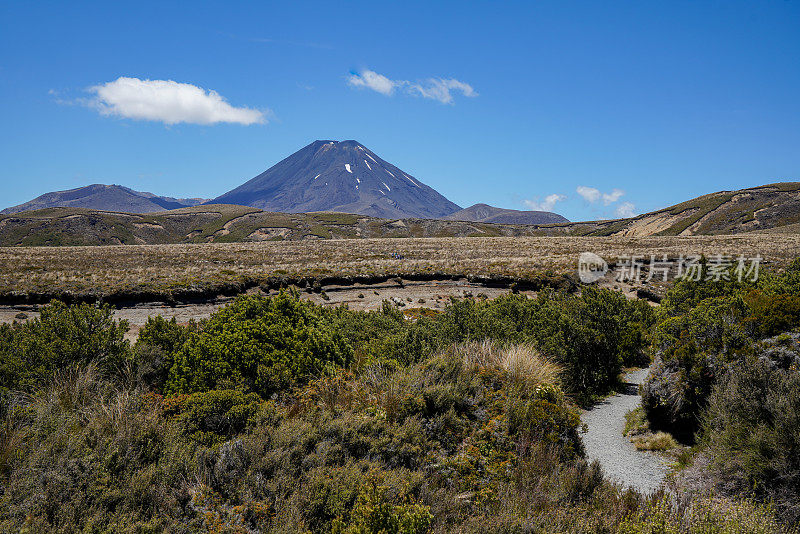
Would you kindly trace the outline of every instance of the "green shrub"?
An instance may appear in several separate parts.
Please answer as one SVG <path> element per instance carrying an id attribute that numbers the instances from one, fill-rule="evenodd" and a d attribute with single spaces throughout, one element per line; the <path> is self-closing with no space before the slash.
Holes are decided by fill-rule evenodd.
<path id="1" fill-rule="evenodd" d="M 712 468 L 720 488 L 732 495 L 742 494 L 773 504 L 781 516 L 791 524 L 800 520 L 800 373 L 797 366 L 798 357 L 785 369 L 776 365 L 767 354 L 747 358 L 733 366 L 730 373 L 720 380 L 713 390 L 703 420 L 704 439 L 712 459 Z"/>
<path id="2" fill-rule="evenodd" d="M 344 306 L 340 306 L 321 310 L 333 329 L 341 335 L 351 347 L 355 348 L 355 361 L 361 366 L 380 361 L 384 362 L 397 358 L 400 352 L 396 348 L 398 341 L 411 327 L 401 311 L 387 301 L 384 301 L 380 310 L 367 312 L 353 311 Z"/>
<path id="3" fill-rule="evenodd" d="M 593 397 L 606 393 L 616 385 L 624 363 L 642 362 L 642 354 L 646 341 L 646 332 L 653 319 L 650 310 L 627 302 L 623 296 L 616 292 L 589 287 L 584 290 L 580 298 L 566 297 L 554 294 L 544 294 L 539 297 L 540 312 L 535 315 L 529 329 L 530 335 L 541 352 L 553 358 L 565 368 L 565 387 L 579 402 L 589 402 Z"/>
<path id="4" fill-rule="evenodd" d="M 761 339 L 800 326 L 800 297 L 795 293 L 800 279 L 796 264 L 785 273 L 778 275 L 765 274 L 756 286 L 735 281 L 702 281 L 680 280 L 668 292 L 660 313 L 661 319 L 653 336 L 652 350 L 656 356 L 655 366 L 643 389 L 643 404 L 653 427 L 668 430 L 685 441 L 690 441 L 699 428 L 699 418 L 714 385 L 725 374 L 730 366 L 752 352 L 754 344 Z"/>
<path id="5" fill-rule="evenodd" d="M 508 431 L 510 436 L 524 442 L 535 442 L 555 446 L 567 457 L 583 456 L 583 446 L 578 431 L 580 424 L 580 418 L 577 412 L 565 404 L 559 391 L 554 386 L 539 386 L 529 393 L 518 390 L 509 395 L 509 405 L 507 409 Z"/>
<path id="6" fill-rule="evenodd" d="M 745 501 L 736 501 L 718 498 L 706 498 L 698 499 L 689 506 L 680 508 L 674 506 L 664 497 L 644 507 L 621 523 L 618 528 L 619 534 L 769 534 L 786 531 L 775 520 L 770 509 Z"/>
<path id="7" fill-rule="evenodd" d="M 366 484 L 366 476 L 357 464 L 349 462 L 344 465 L 338 466 L 322 466 L 309 470 L 307 483 L 304 487 L 300 498 L 303 511 L 310 529 L 314 532 L 324 531 L 329 528 L 332 522 L 342 523 L 345 518 L 349 518 L 358 498 Z"/>
<path id="8" fill-rule="evenodd" d="M 331 531 L 335 534 L 422 534 L 428 532 L 431 523 L 432 517 L 428 507 L 418 504 L 396 504 L 387 499 L 387 488 L 373 482 L 368 489 L 359 496 L 352 512 L 349 524 L 339 521 L 333 523 Z"/>
<path id="9" fill-rule="evenodd" d="M 650 429 L 645 412 L 641 406 L 629 411 L 625 415 L 625 423 L 623 433 L 626 436 L 635 436 L 649 433 Z"/>
<path id="10" fill-rule="evenodd" d="M 696 277 L 684 277 L 677 280 L 667 292 L 660 304 L 660 311 L 666 316 L 673 316 L 685 314 L 704 300 L 721 297 L 728 297 L 735 294 L 741 294 L 753 285 L 745 281 L 739 282 L 738 277 L 732 268 L 718 280 L 714 277 L 709 277 L 708 265 L 705 259 L 702 259 L 700 269 Z"/>
<path id="11" fill-rule="evenodd" d="M 759 290 L 755 290 L 748 293 L 744 299 L 750 312 L 743 320 L 744 327 L 757 338 L 769 337 L 788 330 L 800 325 L 800 295 L 796 294 L 769 293 Z"/>
<path id="12" fill-rule="evenodd" d="M 642 389 L 642 403 L 653 429 L 668 431 L 683 441 L 690 442 L 698 429 L 700 414 L 715 383 L 726 371 L 728 363 L 738 359 L 752 348 L 753 341 L 742 322 L 748 313 L 747 305 L 740 294 L 727 297 L 716 296 L 702 301 L 685 314 L 663 319 L 656 328 L 653 337 L 653 350 L 657 356 L 651 373 Z"/>
<path id="13" fill-rule="evenodd" d="M 163 390 L 174 362 L 174 354 L 179 350 L 192 334 L 200 332 L 200 325 L 192 320 L 187 326 L 179 325 L 174 318 L 168 321 L 161 316 L 150 317 L 140 331 L 133 353 L 134 368 L 138 382 L 159 392 Z"/>
<path id="14" fill-rule="evenodd" d="M 191 321 L 185 326 L 179 325 L 174 317 L 169 321 L 160 316 L 149 317 L 140 330 L 136 345 L 148 345 L 152 347 L 156 347 L 168 354 L 173 353 L 180 349 L 189 338 L 192 333 L 200 332 L 201 324 Z"/>
<path id="15" fill-rule="evenodd" d="M 275 297 L 241 297 L 212 316 L 199 334 L 192 334 L 175 356 L 166 389 L 170 393 L 191 393 L 235 385 L 257 393 L 265 398 L 276 392 L 303 382 L 333 366 L 347 365 L 352 360 L 352 349 L 324 317 L 320 307 L 289 294 L 282 293 Z"/>
<path id="16" fill-rule="evenodd" d="M 184 426 L 184 433 L 196 442 L 209 446 L 219 444 L 236 435 L 242 433 L 253 420 L 263 401 L 256 393 L 245 393 L 233 390 L 212 390 L 205 392 L 201 392 L 175 398 L 170 405 L 171 411 L 175 411 Z"/>
<path id="17" fill-rule="evenodd" d="M 18 389 L 31 390 L 46 384 L 55 370 L 66 368 L 76 364 L 85 364 L 96 362 L 104 372 L 115 374 L 121 371 L 129 355 L 129 343 L 123 339 L 129 325 L 124 321 L 115 321 L 111 307 L 85 304 L 68 306 L 58 300 L 42 308 L 40 318 L 24 323 L 0 328 L 0 389 Z"/>

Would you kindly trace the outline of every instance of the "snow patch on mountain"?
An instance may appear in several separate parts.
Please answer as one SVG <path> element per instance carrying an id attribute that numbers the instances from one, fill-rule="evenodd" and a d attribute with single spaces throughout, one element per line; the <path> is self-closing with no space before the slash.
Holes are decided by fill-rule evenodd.
<path id="1" fill-rule="evenodd" d="M 403 176 L 410 182 L 417 187 L 420 187 L 414 180 L 410 178 L 407 174 L 403 173 Z"/>

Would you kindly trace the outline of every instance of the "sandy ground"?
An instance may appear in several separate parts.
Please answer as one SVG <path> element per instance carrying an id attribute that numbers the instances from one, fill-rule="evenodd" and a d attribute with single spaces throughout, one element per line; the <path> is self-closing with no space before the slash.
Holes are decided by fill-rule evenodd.
<path id="1" fill-rule="evenodd" d="M 665 460 L 651 452 L 637 450 L 627 437 L 623 435 L 625 420 L 625 414 L 641 405 L 641 398 L 638 392 L 638 386 L 647 378 L 650 368 L 635 371 L 626 375 L 626 389 L 621 393 L 608 398 L 583 413 L 581 418 L 588 430 L 582 437 L 588 458 L 599 462 L 607 476 L 617 482 L 645 493 L 652 493 L 662 485 L 668 470 Z"/>

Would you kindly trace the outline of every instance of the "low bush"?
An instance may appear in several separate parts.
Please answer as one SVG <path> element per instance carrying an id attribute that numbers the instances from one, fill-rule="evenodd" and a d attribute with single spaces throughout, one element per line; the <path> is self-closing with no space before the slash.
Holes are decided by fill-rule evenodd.
<path id="1" fill-rule="evenodd" d="M 48 385 L 23 401 L 18 398 L 6 419 L 7 439 L 4 444 L 12 444 L 15 453 L 12 462 L 6 465 L 2 478 L 3 495 L 0 499 L 0 532 L 97 531 L 132 532 L 165 531 L 175 524 L 174 513 L 190 500 L 185 483 L 196 475 L 191 452 L 186 450 L 180 432 L 162 413 L 158 397 L 141 391 L 121 389 L 100 374 L 93 364 L 60 370 Z M 201 525 L 191 515 L 184 517 L 186 530 L 196 529 Z"/>
<path id="2" fill-rule="evenodd" d="M 679 445 L 674 438 L 669 434 L 664 432 L 657 432 L 655 433 L 642 435 L 633 437 L 631 440 L 637 450 L 658 451 L 667 451 L 675 448 Z"/>
<path id="3" fill-rule="evenodd" d="M 162 393 L 170 371 L 174 363 L 174 355 L 189 338 L 192 333 L 199 333 L 201 325 L 193 321 L 186 325 L 179 325 L 174 318 L 169 321 L 160 316 L 150 317 L 141 329 L 133 351 L 133 370 L 138 383 Z"/>
<path id="4" fill-rule="evenodd" d="M 745 501 L 735 501 L 719 498 L 707 498 L 699 499 L 687 507 L 682 509 L 671 504 L 666 498 L 662 498 L 645 507 L 620 524 L 618 528 L 619 534 L 768 534 L 786 531 L 784 527 L 775 521 L 772 511 L 768 508 Z"/>
<path id="5" fill-rule="evenodd" d="M 178 324 L 174 317 L 169 321 L 160 316 L 149 317 L 140 330 L 136 343 L 136 345 L 146 345 L 158 348 L 167 354 L 177 352 L 189 338 L 191 334 L 199 332 L 202 328 L 202 324 L 192 320 L 186 326 Z"/>
<path id="6" fill-rule="evenodd" d="M 707 446 L 717 488 L 729 495 L 745 495 L 764 502 L 770 502 L 790 524 L 800 520 L 800 374 L 797 363 L 800 359 L 797 352 L 792 360 L 776 361 L 769 357 L 769 351 L 758 356 L 751 356 L 733 366 L 730 372 L 716 384 L 703 419 L 704 442 Z"/>
<path id="7" fill-rule="evenodd" d="M 365 489 L 358 497 L 350 515 L 349 525 L 337 517 L 331 524 L 331 533 L 336 534 L 379 534 L 386 533 L 409 534 L 423 534 L 429 531 L 432 518 L 429 508 L 423 505 L 411 503 L 394 504 L 387 496 L 388 490 L 385 486 L 380 486 L 378 480 L 371 480 Z"/>
<path id="8" fill-rule="evenodd" d="M 248 394 L 234 390 L 213 390 L 189 395 L 182 395 L 167 399 L 167 405 L 168 413 L 174 413 L 183 426 L 183 432 L 193 440 L 207 446 L 217 445 L 243 432 L 253 420 L 263 401 L 257 394 L 253 393 Z"/>
<path id="9" fill-rule="evenodd" d="M 352 349 L 324 317 L 319 306 L 299 299 L 296 295 L 282 293 L 274 298 L 240 297 L 232 304 L 214 314 L 200 332 L 192 334 L 174 356 L 174 360 L 165 389 L 167 393 L 191 393 L 235 386 L 257 393 L 264 399 L 277 392 L 306 381 L 330 366 L 344 366 L 352 360 Z"/>
<path id="10" fill-rule="evenodd" d="M 728 282 L 680 280 L 670 289 L 660 312 L 660 320 L 653 335 L 652 351 L 655 356 L 654 368 L 643 388 L 643 404 L 653 428 L 666 430 L 690 443 L 699 429 L 701 413 L 716 382 L 725 375 L 731 366 L 753 352 L 755 344 L 763 338 L 800 326 L 800 297 L 790 292 L 795 288 L 798 276 L 796 266 L 781 275 L 766 274 L 757 284 L 738 283 L 732 275 Z"/>
<path id="11" fill-rule="evenodd" d="M 650 432 L 650 426 L 643 408 L 640 406 L 626 413 L 625 418 L 625 423 L 623 431 L 625 436 L 634 436 L 646 434 Z"/>
<path id="12" fill-rule="evenodd" d="M 0 390 L 22 390 L 31 391 L 38 387 L 47 385 L 54 371 L 69 368 L 76 364 L 96 363 L 103 372 L 114 374 L 121 373 L 129 357 L 129 343 L 123 339 L 128 327 L 125 321 L 115 322 L 111 307 L 85 304 L 69 306 L 59 301 L 54 301 L 41 309 L 40 317 L 28 322 L 0 326 Z"/>
<path id="13" fill-rule="evenodd" d="M 587 288 L 579 297 L 543 291 L 535 300 L 514 294 L 491 301 L 457 300 L 435 315 L 406 319 L 390 306 L 373 313 L 321 308 L 287 293 L 271 298 L 242 297 L 201 325 L 182 326 L 164 320 L 149 321 L 132 352 L 122 338 L 126 325 L 114 322 L 108 308 L 54 306 L 41 322 L 61 326 L 48 333 L 20 325 L 0 328 L 4 387 L 0 395 L 0 531 L 169 532 L 616 532 L 667 532 L 676 525 L 688 532 L 754 532 L 740 510 L 748 510 L 761 526 L 775 526 L 768 510 L 730 498 L 701 513 L 702 505 L 660 509 L 635 492 L 624 490 L 605 480 L 598 464 L 584 460 L 576 400 L 584 402 L 613 388 L 622 366 L 646 360 L 653 310 L 608 291 Z M 780 336 L 759 354 L 785 374 L 797 363 L 798 334 Z M 737 331 L 720 329 L 710 320 L 706 329 L 693 332 L 688 324 L 661 331 L 672 356 L 691 344 L 672 334 L 681 329 L 708 340 L 733 340 Z M 791 416 L 778 413 L 777 393 L 763 418 L 781 422 L 777 429 L 759 430 L 781 441 L 791 455 Z M 732 481 L 770 480 L 770 470 L 735 471 L 734 464 L 718 467 Z M 17 348 L 17 336 L 42 347 L 40 360 Z M 768 501 L 772 494 L 753 491 L 751 498 Z M 42 363 L 27 375 L 26 361 Z M 757 417 L 741 424 L 760 429 Z M 786 456 L 772 470 L 793 464 Z M 781 480 L 791 481 L 789 471 L 780 471 Z"/>

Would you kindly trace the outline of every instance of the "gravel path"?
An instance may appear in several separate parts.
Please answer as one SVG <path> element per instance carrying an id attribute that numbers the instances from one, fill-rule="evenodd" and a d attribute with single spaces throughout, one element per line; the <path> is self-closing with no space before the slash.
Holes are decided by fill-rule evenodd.
<path id="1" fill-rule="evenodd" d="M 640 406 L 641 398 L 638 393 L 638 386 L 645 380 L 650 368 L 633 371 L 625 376 L 625 391 L 606 399 L 582 414 L 582 420 L 589 429 L 582 437 L 588 458 L 599 461 L 605 473 L 610 479 L 644 493 L 651 493 L 660 487 L 666 475 L 668 468 L 664 460 L 655 454 L 636 450 L 629 438 L 623 435 L 626 413 Z"/>

